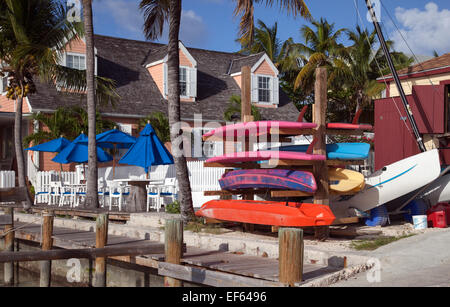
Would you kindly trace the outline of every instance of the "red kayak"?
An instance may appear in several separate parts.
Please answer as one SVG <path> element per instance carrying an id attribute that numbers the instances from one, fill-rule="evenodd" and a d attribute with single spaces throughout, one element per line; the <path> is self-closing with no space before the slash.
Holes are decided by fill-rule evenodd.
<path id="1" fill-rule="evenodd" d="M 213 200 L 204 204 L 196 213 L 197 216 L 201 216 L 218 220 L 255 224 L 278 226 L 291 227 L 324 226 L 332 224 L 335 219 L 334 215 L 328 206 L 317 204 L 313 204 L 290 202 L 256 201 L 247 200 Z"/>

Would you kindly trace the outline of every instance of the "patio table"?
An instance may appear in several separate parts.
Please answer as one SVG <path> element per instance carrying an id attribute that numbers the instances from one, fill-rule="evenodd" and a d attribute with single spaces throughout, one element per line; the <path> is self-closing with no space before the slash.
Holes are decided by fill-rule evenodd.
<path id="1" fill-rule="evenodd" d="M 161 185 L 165 182 L 161 180 L 147 179 L 134 179 L 131 178 L 127 179 L 116 179 L 112 181 L 119 182 L 124 182 L 130 185 L 130 198 L 127 205 L 127 212 L 145 212 L 146 210 L 147 193 L 146 186 L 149 185 Z"/>

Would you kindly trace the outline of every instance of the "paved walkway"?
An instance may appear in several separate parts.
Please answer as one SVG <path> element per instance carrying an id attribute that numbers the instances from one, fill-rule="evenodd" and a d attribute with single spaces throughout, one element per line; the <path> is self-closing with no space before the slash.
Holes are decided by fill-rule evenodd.
<path id="1" fill-rule="evenodd" d="M 418 235 L 401 240 L 382 247 L 372 252 L 365 253 L 366 256 L 373 257 L 379 260 L 379 271 L 373 270 L 369 272 L 362 273 L 351 279 L 337 283 L 331 286 L 338 287 L 356 287 L 360 286 L 369 287 L 395 287 L 399 286 L 408 287 L 417 286 L 421 287 L 430 286 L 450 286 L 450 228 L 448 229 Z M 378 278 L 379 282 L 372 282 Z"/>

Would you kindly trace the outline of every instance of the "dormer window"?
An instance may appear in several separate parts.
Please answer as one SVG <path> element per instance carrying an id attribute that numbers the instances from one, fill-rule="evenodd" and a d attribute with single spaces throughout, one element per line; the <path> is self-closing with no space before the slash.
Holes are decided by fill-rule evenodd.
<path id="1" fill-rule="evenodd" d="M 268 75 L 256 74 L 252 74 L 252 102 L 257 104 L 266 105 L 278 105 L 279 101 L 279 82 L 278 77 Z"/>
<path id="2" fill-rule="evenodd" d="M 271 79 L 270 77 L 262 76 L 258 76 L 258 102 L 263 103 L 270 103 L 271 101 L 271 89 L 270 82 L 271 84 Z"/>
<path id="3" fill-rule="evenodd" d="M 66 54 L 66 67 L 67 67 L 80 70 L 85 70 L 86 68 L 86 59 L 84 55 Z"/>
<path id="4" fill-rule="evenodd" d="M 180 86 L 180 96 L 184 97 L 187 96 L 188 86 L 187 68 L 185 67 L 180 67 L 180 74 L 179 72 L 180 80 L 179 82 Z"/>

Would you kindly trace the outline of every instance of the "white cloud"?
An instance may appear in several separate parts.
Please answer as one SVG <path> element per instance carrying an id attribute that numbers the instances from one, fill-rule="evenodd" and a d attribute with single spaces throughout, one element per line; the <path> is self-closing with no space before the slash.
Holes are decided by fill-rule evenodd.
<path id="1" fill-rule="evenodd" d="M 99 13 L 99 18 L 106 19 L 113 19 L 109 21 L 118 26 L 118 31 L 123 35 L 130 35 L 130 38 L 134 38 L 138 37 L 143 38 L 143 16 L 139 10 L 137 1 L 121 0 L 104 0 L 102 1 L 94 1 L 95 8 L 94 9 L 94 13 Z"/>
<path id="2" fill-rule="evenodd" d="M 425 5 L 424 10 L 416 8 L 412 9 L 407 9 L 399 7 L 395 9 L 395 15 L 400 25 L 401 36 L 397 30 L 391 34 L 391 39 L 395 41 L 395 49 L 407 53 L 411 53 L 402 38 L 402 34 L 415 54 L 431 55 L 435 49 L 440 54 L 450 52 L 450 41 L 449 37 L 450 29 L 450 10 L 445 9 L 439 10 L 438 5 L 433 2 L 430 2 Z"/>
<path id="3" fill-rule="evenodd" d="M 202 17 L 198 15 L 192 10 L 183 10 L 181 14 L 181 18 L 179 38 L 186 46 L 191 47 L 202 47 L 207 40 L 208 35 L 208 31 Z M 163 43 L 167 43 L 169 30 L 169 25 L 166 23 L 164 27 L 162 38 L 159 40 Z"/>
<path id="4" fill-rule="evenodd" d="M 114 29 L 122 36 L 135 39 L 144 39 L 143 28 L 144 18 L 138 7 L 139 1 L 131 0 L 100 0 L 93 2 L 95 6 L 94 11 L 98 16 L 98 18 L 105 19 L 109 18 L 115 25 Z M 180 38 L 187 46 L 202 46 L 206 42 L 208 35 L 207 27 L 202 17 L 192 10 L 183 10 L 181 15 Z M 166 22 L 160 42 L 167 43 L 168 39 L 169 26 Z M 203 0 L 217 3 L 219 3 L 224 0 Z"/>

